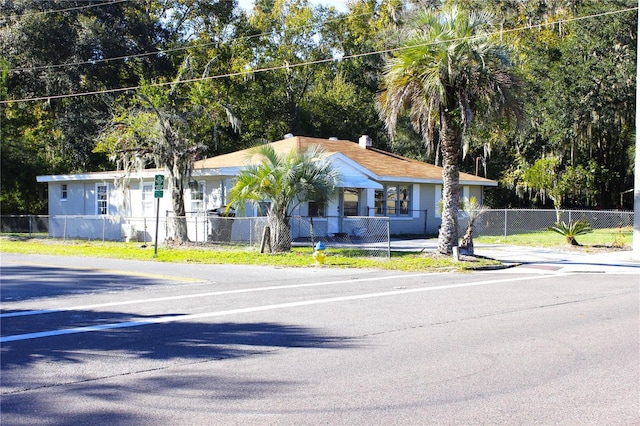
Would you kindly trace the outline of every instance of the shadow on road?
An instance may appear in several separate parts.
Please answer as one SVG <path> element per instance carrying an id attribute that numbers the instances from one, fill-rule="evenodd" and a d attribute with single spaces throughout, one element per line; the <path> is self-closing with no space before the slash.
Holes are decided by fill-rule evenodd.
<path id="1" fill-rule="evenodd" d="M 33 364 L 40 363 L 81 363 L 105 356 L 158 360 L 181 359 L 194 360 L 225 359 L 280 348 L 302 347 L 317 348 L 343 348 L 352 345 L 347 337 L 326 335 L 321 330 L 283 324 L 262 322 L 256 323 L 201 323 L 181 321 L 106 331 L 91 332 L 2 343 L 1 369 L 3 373 L 2 386 L 11 386 L 13 379 L 20 381 L 21 374 L 12 375 L 12 370 L 27 367 Z M 131 317 L 122 313 L 109 313 L 101 312 L 100 317 L 114 321 L 119 317 L 126 322 Z M 64 314 L 83 315 L 88 318 L 94 316 L 95 312 L 70 311 Z M 16 335 L 10 325 L 4 324 L 3 336 Z M 144 320 L 139 315 L 136 320 Z"/>
<path id="2" fill-rule="evenodd" d="M 147 392 L 155 392 L 166 398 L 167 407 L 174 406 L 176 395 L 181 402 L 208 398 L 245 398 L 279 390 L 283 386 L 297 386 L 297 383 L 256 382 L 236 377 L 229 371 L 214 368 L 215 374 L 189 377 L 189 368 L 176 375 L 176 367 L 248 356 L 269 356 L 279 350 L 287 348 L 313 348 L 342 349 L 356 346 L 355 342 L 344 336 L 328 335 L 319 329 L 270 322 L 242 323 L 230 322 L 217 323 L 175 322 L 103 331 L 2 343 L 1 376 L 2 399 L 0 406 L 4 419 L 19 418 L 25 415 L 24 407 L 29 406 L 28 423 L 43 424 L 54 420 L 54 424 L 129 424 L 141 421 L 129 409 L 105 411 L 104 404 L 127 404 L 127 396 Z M 65 411 L 64 401 L 73 394 L 103 407 L 94 411 L 90 402 L 87 406 L 77 406 L 77 400 L 71 404 L 77 412 L 73 414 Z M 112 320 L 120 314 L 124 320 L 125 314 L 105 313 Z M 95 312 L 81 312 L 91 318 Z M 121 376 L 127 380 L 110 381 Z"/>
<path id="3" fill-rule="evenodd" d="M 105 272 L 98 269 L 48 266 L 9 266 L 3 265 L 1 269 L 2 281 L 0 296 L 0 301 L 7 302 L 66 295 L 94 293 L 120 290 L 157 284 L 161 280 L 140 276 Z"/>

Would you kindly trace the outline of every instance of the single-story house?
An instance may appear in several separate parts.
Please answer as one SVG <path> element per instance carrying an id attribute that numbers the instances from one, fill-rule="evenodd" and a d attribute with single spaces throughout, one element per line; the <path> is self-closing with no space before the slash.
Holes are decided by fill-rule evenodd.
<path id="1" fill-rule="evenodd" d="M 442 168 L 373 148 L 369 136 L 362 136 L 358 143 L 344 140 L 291 136 L 271 144 L 277 153 L 285 153 L 295 150 L 303 150 L 312 145 L 320 145 L 328 154 L 341 176 L 341 186 L 336 196 L 325 206 L 319 206 L 312 202 L 302 204 L 290 214 L 304 218 L 313 217 L 313 223 L 329 235 L 355 232 L 349 220 L 356 217 L 387 217 L 391 235 L 406 234 L 420 235 L 437 233 L 440 222 L 439 207 L 442 189 Z M 104 172 L 61 175 L 37 176 L 37 182 L 47 182 L 49 190 L 50 235 L 112 240 L 135 238 L 151 241 L 154 237 L 156 210 L 162 221 L 172 213 L 170 196 L 166 188 L 163 195 L 155 191 L 155 176 L 164 172 L 157 169 L 150 169 L 132 173 L 123 185 L 123 172 Z M 207 217 L 211 217 L 211 212 L 227 205 L 226 195 L 234 183 L 234 179 L 241 168 L 247 165 L 250 149 L 239 151 L 197 161 L 194 165 L 189 193 L 185 197 L 188 217 L 203 218 L 198 230 L 198 220 L 189 225 L 190 239 L 201 241 L 207 238 Z M 469 199 L 473 196 L 482 203 L 484 187 L 498 186 L 496 181 L 460 172 L 461 197 Z M 261 206 L 256 206 L 246 211 L 245 216 L 262 216 Z M 167 233 L 161 226 L 158 239 L 162 240 Z"/>

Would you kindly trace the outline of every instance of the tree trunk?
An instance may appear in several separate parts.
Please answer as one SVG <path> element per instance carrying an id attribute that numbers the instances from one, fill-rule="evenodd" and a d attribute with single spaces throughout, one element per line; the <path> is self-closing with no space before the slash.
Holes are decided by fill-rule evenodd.
<path id="1" fill-rule="evenodd" d="M 271 249 L 273 253 L 283 253 L 291 251 L 291 232 L 288 218 L 275 215 L 269 215 L 268 219 L 271 237 Z"/>
<path id="2" fill-rule="evenodd" d="M 452 254 L 454 246 L 457 246 L 458 236 L 459 183 L 459 161 L 461 145 L 461 130 L 457 118 L 454 113 L 441 108 L 440 115 L 440 138 L 442 150 L 443 172 L 443 188 L 442 199 L 443 203 L 442 220 L 438 241 L 438 251 L 443 254 Z"/>
<path id="3" fill-rule="evenodd" d="M 173 219 L 174 240 L 178 242 L 189 242 L 188 236 L 186 215 L 184 203 L 184 188 L 178 177 L 172 176 L 172 185 L 171 189 L 172 205 L 175 216 Z"/>
<path id="4" fill-rule="evenodd" d="M 474 255 L 473 232 L 473 223 L 474 222 L 470 221 L 464 236 L 460 244 L 460 250 L 462 254 Z"/>

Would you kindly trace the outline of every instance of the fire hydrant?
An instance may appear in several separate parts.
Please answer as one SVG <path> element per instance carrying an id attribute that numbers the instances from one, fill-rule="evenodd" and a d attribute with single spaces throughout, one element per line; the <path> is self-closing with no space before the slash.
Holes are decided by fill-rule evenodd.
<path id="1" fill-rule="evenodd" d="M 322 242 L 318 242 L 315 247 L 315 249 L 313 253 L 313 257 L 316 261 L 316 265 L 324 264 L 326 255 L 325 252 L 325 247 L 323 243 Z"/>

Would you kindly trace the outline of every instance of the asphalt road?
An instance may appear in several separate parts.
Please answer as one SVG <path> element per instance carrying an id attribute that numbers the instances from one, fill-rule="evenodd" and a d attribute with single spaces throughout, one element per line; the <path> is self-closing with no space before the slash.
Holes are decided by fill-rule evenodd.
<path id="1" fill-rule="evenodd" d="M 0 421 L 2 425 L 169 424 L 173 425 L 250 424 L 426 424 L 591 424 L 640 425 L 640 279 L 635 273 L 575 273 L 517 270 L 424 274 L 324 268 L 294 269 L 242 266 L 192 265 L 45 256 L 3 254 L 1 260 L 1 332 Z"/>

